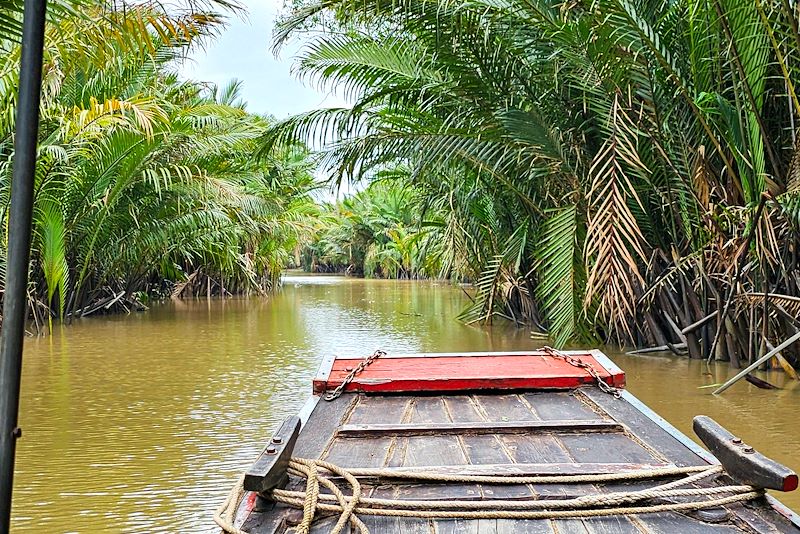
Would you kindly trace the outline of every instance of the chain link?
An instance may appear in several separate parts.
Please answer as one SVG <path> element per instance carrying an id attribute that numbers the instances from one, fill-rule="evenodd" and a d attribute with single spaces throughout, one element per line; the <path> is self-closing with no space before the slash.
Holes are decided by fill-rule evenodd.
<path id="1" fill-rule="evenodd" d="M 541 350 L 552 357 L 561 359 L 573 366 L 583 369 L 595 380 L 596 384 L 600 390 L 617 398 L 621 398 L 621 393 L 620 389 L 610 385 L 603 380 L 599 375 L 596 369 L 590 364 L 568 354 L 559 351 L 548 346 L 544 346 Z"/>
<path id="2" fill-rule="evenodd" d="M 324 396 L 324 400 L 328 401 L 332 401 L 341 396 L 348 384 L 352 382 L 354 378 L 377 359 L 387 354 L 385 351 L 378 349 L 371 355 L 367 357 L 362 361 L 353 369 L 350 372 L 344 379 L 341 384 L 332 391 L 328 393 Z"/>

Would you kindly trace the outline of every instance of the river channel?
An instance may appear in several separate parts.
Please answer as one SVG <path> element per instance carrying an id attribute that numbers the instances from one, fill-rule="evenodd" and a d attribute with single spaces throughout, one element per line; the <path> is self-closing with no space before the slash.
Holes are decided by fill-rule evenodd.
<path id="1" fill-rule="evenodd" d="M 469 327 L 454 319 L 467 300 L 462 290 L 445 284 L 288 275 L 280 292 L 268 298 L 170 302 L 135 315 L 87 318 L 43 338 L 27 339 L 23 373 L 21 419 L 24 435 L 18 446 L 12 525 L 12 532 L 61 533 L 135 532 L 140 533 L 217 533 L 210 517 L 240 473 L 260 451 L 273 426 L 297 411 L 309 394 L 311 379 L 322 356 L 330 353 L 364 355 L 378 348 L 393 352 L 492 350 L 518 350 L 536 347 L 540 342 L 530 339 L 527 331 L 509 326 Z M 761 375 L 784 389 L 766 392 L 743 382 L 716 398 L 704 387 L 733 375 L 726 365 L 709 368 L 699 362 L 662 356 L 634 357 L 606 351 L 627 373 L 628 389 L 684 433 L 691 434 L 691 418 L 698 413 L 710 415 L 768 455 L 800 470 L 800 439 L 795 420 L 800 400 L 800 389 L 780 373 Z M 800 510 L 800 494 L 781 497 L 786 504 Z"/>

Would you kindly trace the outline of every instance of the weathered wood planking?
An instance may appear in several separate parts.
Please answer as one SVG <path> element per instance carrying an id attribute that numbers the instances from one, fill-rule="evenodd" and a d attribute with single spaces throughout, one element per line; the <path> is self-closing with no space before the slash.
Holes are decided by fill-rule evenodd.
<path id="1" fill-rule="evenodd" d="M 606 421 L 588 420 L 571 421 L 567 420 L 553 420 L 551 421 L 511 421 L 459 423 L 379 424 L 350 424 L 341 426 L 338 431 L 339 436 L 358 437 L 364 437 L 424 435 L 502 434 L 555 432 L 620 432 L 623 428 L 619 423 Z"/>
<path id="2" fill-rule="evenodd" d="M 352 406 L 358 400 L 356 395 L 348 395 L 340 398 L 335 402 L 319 402 L 301 431 L 294 449 L 294 455 L 307 458 L 320 458 L 322 453 L 327 447 L 337 428 L 346 421 Z"/>
<path id="3" fill-rule="evenodd" d="M 656 456 L 673 462 L 680 466 L 703 465 L 707 463 L 673 435 L 667 432 L 653 420 L 643 414 L 640 410 L 625 399 L 617 399 L 594 388 L 581 388 L 575 393 L 582 396 L 602 410 L 610 417 L 625 424 L 629 432 L 639 443 L 647 445 L 657 451 Z"/>
<path id="4" fill-rule="evenodd" d="M 540 419 L 528 402 L 523 399 L 519 394 L 501 394 L 499 395 L 475 395 L 474 400 L 479 409 L 484 413 L 489 421 L 496 421 L 501 422 L 510 420 L 529 421 L 536 421 Z"/>
<path id="5" fill-rule="evenodd" d="M 512 459 L 515 463 L 547 463 L 551 462 L 560 463 L 567 463 L 574 460 L 568 453 L 556 435 L 524 435 L 510 434 L 498 436 L 498 438 L 510 455 Z"/>
<path id="6" fill-rule="evenodd" d="M 368 424 L 380 421 L 384 423 L 402 423 L 411 403 L 411 398 L 403 396 L 389 396 L 371 397 L 359 396 L 358 401 L 347 422 L 349 424 Z"/>
<path id="7" fill-rule="evenodd" d="M 342 467 L 356 467 L 375 468 L 384 466 L 392 444 L 392 438 L 382 437 L 368 440 L 356 438 L 340 438 L 334 440 L 323 459 Z"/>
<path id="8" fill-rule="evenodd" d="M 546 393 L 461 395 L 453 397 L 368 396 L 348 393 L 333 403 L 320 402 L 301 431 L 300 455 L 324 458 L 345 467 L 377 467 L 392 466 L 408 470 L 433 468 L 439 472 L 464 472 L 480 474 L 521 473 L 528 474 L 610 472 L 678 463 L 698 465 L 705 463 L 657 425 L 648 424 L 648 419 L 622 401 L 589 389 L 572 394 L 553 392 Z M 464 520 L 452 521 L 364 517 L 373 532 L 426 533 L 571 533 L 624 534 L 642 532 L 682 533 L 797 532 L 787 521 L 776 527 L 774 513 L 741 507 L 740 517 L 732 515 L 732 521 L 714 525 L 678 513 L 576 520 Z M 578 485 L 546 484 L 520 486 L 465 484 L 386 484 L 375 487 L 365 481 L 364 490 L 375 497 L 440 500 L 566 498 L 639 486 L 635 484 Z M 270 504 L 266 510 L 251 512 L 244 526 L 248 532 L 276 534 L 286 532 L 288 516 L 297 520 L 297 511 Z M 387 435 L 383 432 L 363 433 L 348 431 L 361 425 L 445 426 L 440 435 Z M 608 427 L 610 431 L 585 433 L 559 431 L 559 424 L 568 416 Z M 506 428 L 490 434 L 484 426 L 494 420 L 501 424 L 530 425 L 531 432 L 505 433 Z M 336 519 L 320 519 L 311 531 L 315 533 L 329 532 Z M 669 445 L 654 455 L 655 442 Z M 624 414 L 626 425 L 619 425 L 620 412 Z"/>
<path id="9" fill-rule="evenodd" d="M 609 517 L 603 517 L 582 519 L 583 525 L 587 532 L 594 534 L 638 534 L 642 531 L 634 525 L 630 518 L 622 516 L 611 516 Z"/>
<path id="10" fill-rule="evenodd" d="M 590 434 L 567 434 L 559 436 L 560 443 L 568 452 L 573 460 L 583 463 L 595 462 L 650 463 L 657 461 L 655 457 L 646 449 L 622 433 L 592 433 Z"/>
<path id="11" fill-rule="evenodd" d="M 524 353 L 483 354 L 471 359 L 462 354 L 392 356 L 379 359 L 362 374 L 357 389 L 369 390 L 376 394 L 347 393 L 333 402 L 318 402 L 303 426 L 294 455 L 325 459 L 346 467 L 388 467 L 411 471 L 476 474 L 550 474 L 605 473 L 677 465 L 706 465 L 714 460 L 626 392 L 620 400 L 589 386 L 567 391 L 501 390 L 519 383 L 503 381 L 505 375 L 526 375 L 526 367 L 515 366 Z M 800 533 L 800 529 L 763 502 L 729 506 L 730 517 L 717 525 L 678 513 L 565 520 L 431 520 L 362 516 L 373 533 L 442 534 L 595 533 L 599 534 L 660 533 Z M 363 492 L 373 497 L 442 500 L 561 498 L 643 487 L 644 483 L 502 485 L 474 484 L 412 484 L 365 478 Z M 283 534 L 299 521 L 300 511 L 269 503 L 261 509 L 252 509 L 254 500 L 248 497 L 238 512 L 246 531 L 256 534 Z M 336 384 L 332 379 L 358 364 L 358 359 L 326 359 L 316 385 L 319 392 Z M 421 396 L 400 392 L 411 371 L 422 372 L 423 367 L 432 380 Z M 599 352 L 579 354 L 592 358 L 613 377 L 622 373 Z M 548 357 L 527 355 L 528 363 L 536 359 L 544 372 L 565 362 Z M 325 518 L 314 524 L 313 533 L 328 532 L 337 519 Z M 405 378 L 379 375 L 385 363 L 405 372 Z M 393 383 L 386 394 L 370 387 L 381 384 Z M 494 371 L 471 383 L 470 373 Z M 457 380 L 442 387 L 445 370 Z M 304 483 L 294 477 L 288 487 L 298 490 Z M 726 476 L 704 484 L 730 484 Z M 571 377 L 578 386 L 586 377 Z M 473 391 L 484 385 L 492 391 Z M 624 384 L 624 375 L 615 379 Z"/>
<path id="12" fill-rule="evenodd" d="M 495 464 L 478 464 L 473 463 L 464 465 L 436 466 L 424 466 L 392 468 L 391 472 L 404 473 L 428 473 L 446 475 L 504 476 L 537 476 L 560 475 L 600 474 L 618 473 L 652 469 L 669 468 L 675 467 L 674 464 L 637 464 L 615 463 L 505 463 Z M 483 459 L 491 455 L 474 455 L 469 445 L 472 440 L 466 435 L 463 439 L 467 444 L 467 453 L 471 462 Z M 375 479 L 378 475 L 366 475 L 359 477 L 366 479 Z M 479 436 L 476 438 L 486 438 L 486 436 Z"/>
<path id="13" fill-rule="evenodd" d="M 689 516 L 675 513 L 668 513 L 666 514 L 646 514 L 635 517 L 635 521 L 647 532 L 655 534 L 740 534 L 743 530 L 735 524 L 722 523 L 724 524 L 715 524 L 701 521 Z M 768 533 L 762 532 L 758 534 L 766 534 Z"/>
<path id="14" fill-rule="evenodd" d="M 604 420 L 612 420 L 608 416 L 605 417 L 593 409 L 584 401 L 583 397 L 572 392 L 531 392 L 522 394 L 524 398 L 541 420 L 546 421 L 564 419 L 578 419 L 587 420 L 591 419 Z"/>
<path id="15" fill-rule="evenodd" d="M 509 452 L 496 435 L 464 435 L 461 441 L 470 464 L 477 466 L 493 464 L 515 465 Z M 481 489 L 484 499 L 510 499 L 529 498 L 535 495 L 530 485 L 496 485 L 482 484 Z M 490 468 L 486 471 L 497 473 L 503 470 Z"/>
<path id="16" fill-rule="evenodd" d="M 488 420 L 478 409 L 478 407 L 472 396 L 461 395 L 450 396 L 442 398 L 444 405 L 450 417 L 453 422 L 488 422 Z"/>

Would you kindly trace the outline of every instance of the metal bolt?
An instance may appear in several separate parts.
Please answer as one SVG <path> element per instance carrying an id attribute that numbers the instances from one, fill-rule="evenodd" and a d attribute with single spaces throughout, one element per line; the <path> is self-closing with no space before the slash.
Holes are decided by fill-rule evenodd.
<path id="1" fill-rule="evenodd" d="M 271 439 L 272 443 L 276 444 L 280 444 L 282 443 L 282 439 L 280 436 L 276 436 Z"/>
<path id="2" fill-rule="evenodd" d="M 742 439 L 738 437 L 733 437 L 731 441 L 735 444 L 740 444 L 742 443 Z"/>
<path id="3" fill-rule="evenodd" d="M 22 430 L 20 427 L 16 427 L 12 430 L 11 434 L 13 438 L 17 439 L 21 438 L 22 434 Z"/>
<path id="4" fill-rule="evenodd" d="M 271 445 L 267 447 L 266 452 L 268 454 L 274 454 L 277 452 L 277 448 Z"/>
<path id="5" fill-rule="evenodd" d="M 753 454 L 755 451 L 753 447 L 745 447 L 744 449 L 743 447 L 743 452 L 746 454 Z"/>

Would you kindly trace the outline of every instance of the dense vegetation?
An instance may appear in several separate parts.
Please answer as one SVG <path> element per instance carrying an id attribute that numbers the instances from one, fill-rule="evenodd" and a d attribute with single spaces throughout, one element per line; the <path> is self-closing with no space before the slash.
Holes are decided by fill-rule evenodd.
<path id="1" fill-rule="evenodd" d="M 410 169 L 398 178 L 441 219 L 437 229 L 445 272 L 474 280 L 479 295 L 466 317 L 489 319 L 498 314 L 546 327 L 559 344 L 588 339 L 686 348 L 692 357 L 718 358 L 738 364 L 796 329 L 800 282 L 796 271 L 800 204 L 800 146 L 796 140 L 800 106 L 794 82 L 800 74 L 799 5 L 786 0 L 742 2 L 738 0 L 543 0 L 498 2 L 483 0 L 321 0 L 296 7 L 284 20 L 276 36 L 277 47 L 296 35 L 306 44 L 296 63 L 300 74 L 311 83 L 338 87 L 355 103 L 351 108 L 320 110 L 291 118 L 272 129 L 271 143 L 300 139 L 320 147 L 325 165 L 337 176 L 363 178 L 400 166 Z"/>
<path id="2" fill-rule="evenodd" d="M 303 243 L 301 264 L 306 270 L 317 272 L 337 272 L 371 277 L 402 278 L 439 277 L 441 273 L 441 243 L 435 238 L 437 221 L 431 218 L 431 214 L 424 214 L 415 191 L 393 180 L 388 182 L 385 176 L 371 183 L 366 189 L 335 203 L 324 205 L 320 214 L 316 219 L 315 231 L 307 242 Z"/>
<path id="3" fill-rule="evenodd" d="M 315 208 L 308 193 L 313 184 L 303 152 L 279 146 L 257 159 L 252 156 L 269 120 L 248 113 L 238 98 L 236 82 L 222 89 L 179 79 L 176 73 L 180 58 L 219 29 L 224 17 L 208 9 L 234 9 L 223 1 L 207 5 L 189 4 L 184 10 L 146 2 L 115 6 L 115 10 L 83 6 L 57 11 L 49 26 L 45 48 L 39 158 L 36 176 L 32 258 L 29 294 L 31 310 L 39 326 L 53 318 L 140 306 L 147 295 L 192 292 L 220 294 L 236 291 L 266 291 L 276 282 Z M 0 243 L 6 244 L 19 49 L 12 28 L 4 36 L 0 72 Z M 4 273 L 5 253 L 0 247 L 0 268 Z"/>
<path id="4" fill-rule="evenodd" d="M 489 321 L 497 315 L 550 332 L 557 344 L 594 340 L 663 346 L 738 365 L 800 328 L 800 278 L 797 273 L 800 220 L 800 141 L 796 140 L 800 106 L 794 83 L 800 69 L 799 7 L 790 1 L 682 0 L 509 1 L 383 0 L 323 0 L 297 3 L 276 32 L 276 48 L 298 34 L 304 41 L 297 71 L 311 83 L 341 89 L 355 104 L 350 108 L 318 110 L 277 123 L 249 113 L 238 99 L 236 83 L 221 89 L 179 79 L 175 66 L 188 50 L 214 35 L 238 6 L 225 0 L 189 1 L 183 4 L 75 2 L 55 4 L 47 37 L 29 305 L 37 321 L 139 304 L 144 295 L 268 290 L 286 263 L 386 277 L 441 277 L 473 281 L 478 294 L 462 319 Z M 11 176 L 20 3 L 0 1 L 0 212 L 6 219 Z M 322 164 L 336 180 L 365 179 L 374 183 L 353 197 L 318 209 L 311 200 L 312 179 L 303 143 L 319 148 Z"/>

